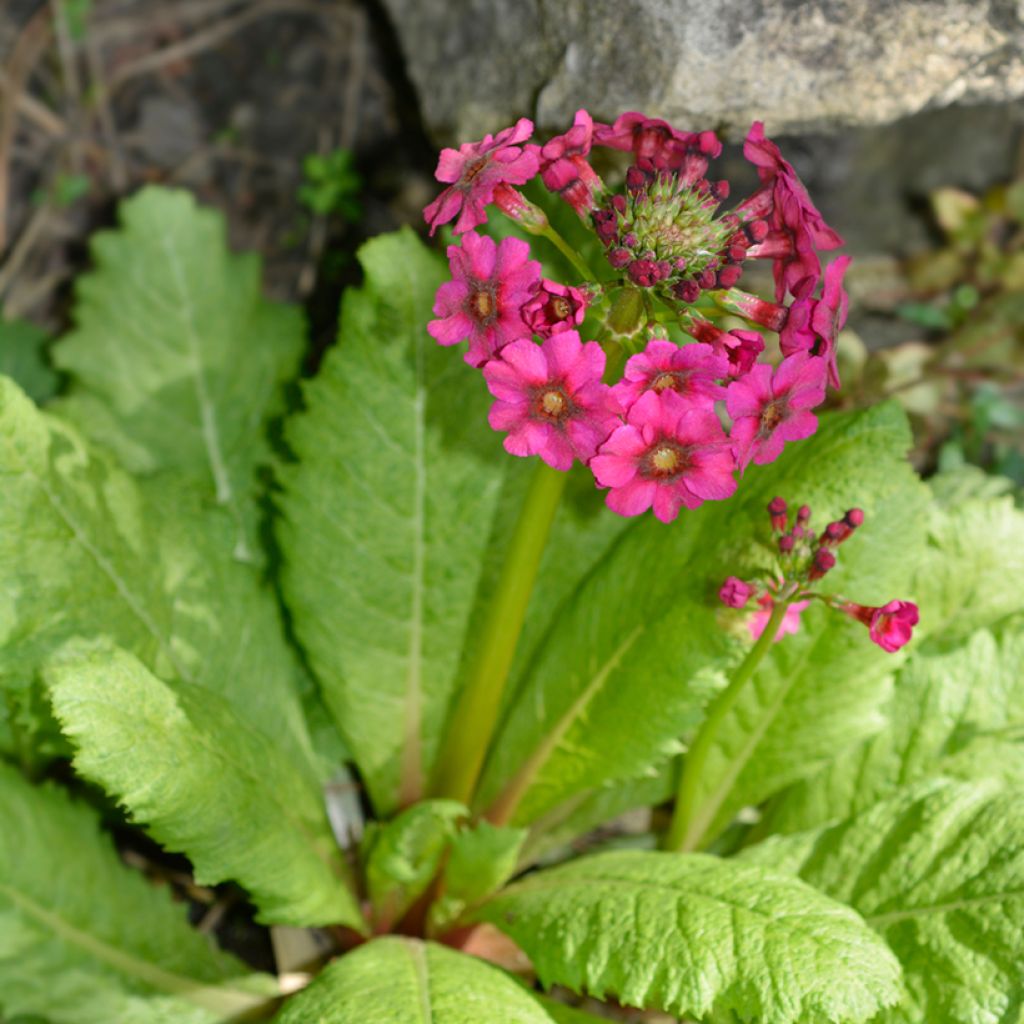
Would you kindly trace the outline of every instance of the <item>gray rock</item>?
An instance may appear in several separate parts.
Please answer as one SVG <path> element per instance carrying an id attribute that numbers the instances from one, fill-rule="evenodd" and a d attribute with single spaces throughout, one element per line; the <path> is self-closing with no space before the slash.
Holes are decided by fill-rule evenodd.
<path id="1" fill-rule="evenodd" d="M 384 0 L 404 51 L 410 75 L 419 92 L 425 121 L 439 141 L 479 138 L 528 113 L 543 130 L 568 126 L 577 107 L 586 106 L 597 119 L 608 119 L 634 108 L 685 127 L 715 127 L 735 139 L 758 117 L 772 134 L 834 131 L 838 126 L 887 124 L 913 113 L 952 105 L 1003 102 L 1024 97 L 1024 0 Z"/>

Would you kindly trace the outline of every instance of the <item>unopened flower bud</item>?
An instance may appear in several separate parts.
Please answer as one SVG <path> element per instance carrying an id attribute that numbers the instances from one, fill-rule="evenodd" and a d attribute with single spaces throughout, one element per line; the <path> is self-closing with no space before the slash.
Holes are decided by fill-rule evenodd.
<path id="1" fill-rule="evenodd" d="M 811 509 L 806 505 L 801 505 L 797 512 L 797 522 L 803 524 L 809 521 L 811 514 Z"/>
<path id="2" fill-rule="evenodd" d="M 787 503 L 783 498 L 776 496 L 768 503 L 767 510 L 771 518 L 771 522 L 773 530 L 782 532 L 786 527 Z"/>
<path id="3" fill-rule="evenodd" d="M 734 576 L 729 576 L 719 591 L 719 596 L 723 603 L 730 607 L 738 609 L 746 605 L 755 592 L 755 588 L 744 581 Z"/>
<path id="4" fill-rule="evenodd" d="M 856 528 L 862 525 L 865 517 L 862 509 L 854 508 L 847 511 L 844 517 L 844 521 L 851 530 Z"/>
<path id="5" fill-rule="evenodd" d="M 779 538 L 778 544 L 780 552 L 787 554 L 793 551 L 795 544 L 795 540 L 792 534 L 787 534 Z"/>
<path id="6" fill-rule="evenodd" d="M 525 230 L 533 234 L 541 234 L 549 225 L 547 216 L 542 209 L 526 199 L 520 191 L 503 182 L 497 185 L 494 192 L 494 203 L 504 213 L 512 219 L 517 221 Z"/>
<path id="7" fill-rule="evenodd" d="M 813 581 L 820 579 L 836 565 L 836 558 L 834 554 L 825 548 L 819 548 L 814 555 L 811 568 L 808 574 L 808 579 Z"/>

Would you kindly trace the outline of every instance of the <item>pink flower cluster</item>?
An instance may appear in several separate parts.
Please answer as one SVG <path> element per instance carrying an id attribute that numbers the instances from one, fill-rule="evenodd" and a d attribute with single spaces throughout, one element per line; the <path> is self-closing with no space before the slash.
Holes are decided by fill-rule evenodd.
<path id="1" fill-rule="evenodd" d="M 777 643 L 785 634 L 798 632 L 801 612 L 815 599 L 835 610 L 847 614 L 868 627 L 870 639 L 887 652 L 893 653 L 910 641 L 913 628 L 919 621 L 918 606 L 912 602 L 893 600 L 880 607 L 860 605 L 835 595 L 822 594 L 811 588 L 837 564 L 835 549 L 849 538 L 864 521 L 864 512 L 856 508 L 848 510 L 841 519 L 829 522 L 819 536 L 810 527 L 811 509 L 805 505 L 799 507 L 790 525 L 787 503 L 780 497 L 774 497 L 767 507 L 779 554 L 779 573 L 773 577 L 744 580 L 734 576 L 728 577 L 719 590 L 719 599 L 730 608 L 745 609 L 754 599 L 758 609 L 748 619 L 747 625 L 755 640 L 762 635 L 777 601 L 786 601 L 787 608 L 773 640 Z"/>
<path id="2" fill-rule="evenodd" d="M 681 132 L 664 122 L 631 112 L 603 125 L 581 109 L 569 131 L 540 145 L 529 142 L 534 126 L 526 119 L 484 141 L 442 151 L 436 177 L 448 186 L 423 212 L 432 231 L 450 221 L 461 242 L 447 248 L 452 277 L 439 288 L 428 332 L 443 346 L 468 341 L 465 360 L 480 370 L 495 401 L 488 420 L 513 455 L 538 455 L 555 469 L 566 470 L 577 460 L 589 466 L 611 509 L 627 516 L 651 509 L 665 523 L 706 501 L 728 498 L 748 465 L 772 462 L 789 442 L 808 437 L 818 428 L 813 409 L 824 400 L 827 382 L 838 385 L 834 347 L 847 312 L 842 281 L 849 259 L 841 256 L 822 273 L 818 252 L 842 244 L 811 202 L 792 167 L 755 123 L 743 151 L 757 168 L 762 184 L 752 196 L 724 214 L 720 208 L 729 184 L 705 177 L 722 146 L 713 132 Z M 497 242 L 478 231 L 491 204 L 532 234 L 554 236 L 549 220 L 517 188 L 538 175 L 545 188 L 567 201 L 600 242 L 608 262 L 586 280 L 569 283 L 545 279 L 528 243 L 514 236 Z M 747 259 L 772 259 L 776 285 L 775 303 L 735 289 Z M 630 154 L 622 190 L 612 191 L 589 162 L 595 146 Z M 746 318 L 752 329 L 726 329 L 715 324 L 705 293 L 727 314 Z M 780 365 L 761 362 L 765 329 L 779 333 Z M 675 323 L 692 341 L 681 344 L 668 339 L 663 323 Z M 588 315 L 598 321 L 586 342 L 579 335 Z"/>

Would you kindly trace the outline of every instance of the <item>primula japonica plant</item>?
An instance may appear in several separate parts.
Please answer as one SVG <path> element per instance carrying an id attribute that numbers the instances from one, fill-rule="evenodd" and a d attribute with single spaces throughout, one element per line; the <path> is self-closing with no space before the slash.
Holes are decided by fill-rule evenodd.
<path id="1" fill-rule="evenodd" d="M 603 127 L 580 115 L 568 135 L 531 149 L 528 122 L 440 161 L 447 188 L 427 216 L 462 233 L 447 264 L 407 230 L 369 242 L 360 253 L 366 281 L 344 297 L 339 343 L 295 395 L 304 329 L 296 312 L 261 299 L 256 262 L 227 252 L 221 220 L 182 194 L 149 188 L 121 206 L 121 227 L 94 239 L 95 267 L 76 286 L 75 328 L 51 348 L 64 388 L 33 359 L 38 335 L 3 324 L 0 355 L 16 379 L 0 381 L 0 686 L 0 1012 L 67 1024 L 274 1020 L 339 1024 L 585 1024 L 599 1019 L 566 1003 L 574 993 L 705 1022 L 1012 1021 L 1024 1001 L 1024 692 L 1017 667 L 1024 652 L 1024 517 L 1009 497 L 961 472 L 921 483 L 906 463 L 909 429 L 896 405 L 808 420 L 827 383 L 843 308 L 840 260 L 819 274 L 815 249 L 834 242 L 787 166 L 755 127 L 748 145 L 765 178 L 761 193 L 719 215 L 724 189 L 704 177 L 718 142 L 630 115 Z M 119 860 L 103 826 L 126 819 L 168 850 L 186 855 L 200 886 L 241 885 L 278 950 L 277 975 L 254 971 L 187 926 L 184 908 Z M 736 292 L 738 271 L 762 254 L 778 269 L 774 303 Z M 586 159 L 596 144 L 628 153 L 621 203 Z M 496 231 L 495 207 L 556 245 L 542 270 L 517 235 Z M 733 325 L 737 310 L 772 321 L 784 340 L 779 366 L 767 362 L 760 333 Z M 608 822 L 653 807 L 649 829 L 624 833 Z M 316 934 L 308 955 L 290 959 L 287 946 Z M 443 344 L 469 339 L 469 365 Z"/>

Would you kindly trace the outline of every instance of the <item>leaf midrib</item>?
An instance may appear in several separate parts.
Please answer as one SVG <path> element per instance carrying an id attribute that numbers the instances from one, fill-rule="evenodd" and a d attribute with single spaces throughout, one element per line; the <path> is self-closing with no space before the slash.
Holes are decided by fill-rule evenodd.
<path id="1" fill-rule="evenodd" d="M 168 971 L 123 950 L 79 928 L 58 914 L 47 909 L 10 886 L 0 883 L 0 891 L 18 908 L 45 927 L 60 939 L 80 949 L 93 958 L 160 991 L 179 996 L 200 1007 L 223 1016 L 233 1016 L 267 1005 L 270 998 L 227 986 L 215 986 Z"/>
<path id="2" fill-rule="evenodd" d="M 883 929 L 894 923 L 935 914 L 944 914 L 1005 901 L 1017 897 L 1024 897 L 1024 889 L 1016 889 L 984 896 L 931 904 L 883 914 L 865 915 L 865 919 L 872 927 Z"/>

